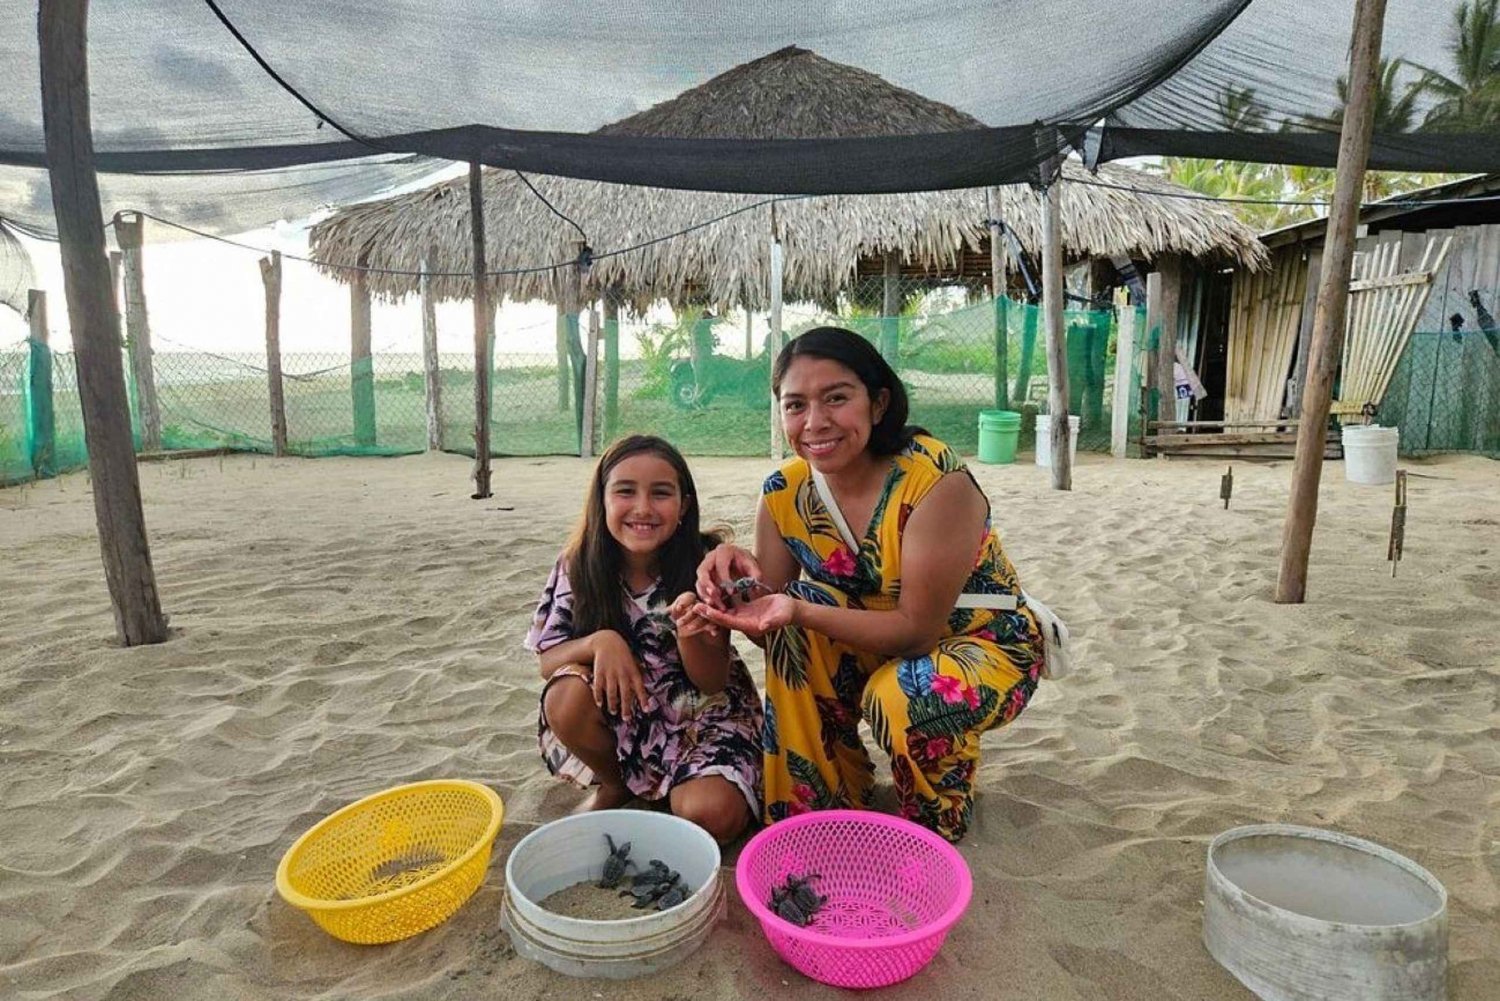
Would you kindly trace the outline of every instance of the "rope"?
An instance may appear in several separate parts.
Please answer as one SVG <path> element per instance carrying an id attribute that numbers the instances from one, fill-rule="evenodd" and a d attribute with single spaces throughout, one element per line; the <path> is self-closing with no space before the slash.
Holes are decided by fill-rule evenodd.
<path id="1" fill-rule="evenodd" d="M 1332 203 L 1326 200 L 1266 199 L 1258 198 L 1217 196 L 1196 192 L 1172 192 L 1156 190 L 1098 180 L 1070 180 L 1069 183 L 1150 196 L 1230 204 L 1237 204 L 1325 208 Z M 1359 209 L 1380 208 L 1419 208 L 1474 204 L 1500 201 L 1500 194 L 1465 198 L 1405 199 L 1396 197 L 1361 203 Z"/>
<path id="2" fill-rule="evenodd" d="M 517 170 L 513 172 L 538 199 L 555 215 L 573 227 L 579 234 L 586 246 L 588 242 L 588 235 L 579 224 L 556 208 L 535 186 L 525 174 Z"/>

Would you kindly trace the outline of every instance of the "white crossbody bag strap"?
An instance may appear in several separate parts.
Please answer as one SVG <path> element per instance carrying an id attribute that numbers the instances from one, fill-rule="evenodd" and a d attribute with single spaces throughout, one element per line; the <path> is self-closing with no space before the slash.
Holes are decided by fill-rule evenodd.
<path id="1" fill-rule="evenodd" d="M 812 482 L 822 503 L 837 527 L 842 538 L 854 554 L 858 554 L 860 546 L 841 510 L 835 501 L 823 475 L 809 465 Z M 958 596 L 955 607 L 965 609 L 987 609 L 999 611 L 1015 611 L 1019 604 L 1015 595 L 1006 594 L 963 593 Z"/>

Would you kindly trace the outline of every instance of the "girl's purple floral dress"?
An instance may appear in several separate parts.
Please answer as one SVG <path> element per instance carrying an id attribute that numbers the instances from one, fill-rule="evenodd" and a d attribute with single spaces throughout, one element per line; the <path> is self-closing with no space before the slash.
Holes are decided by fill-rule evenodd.
<path id="1" fill-rule="evenodd" d="M 718 774 L 734 784 L 744 795 L 754 817 L 761 815 L 762 713 L 760 697 L 742 661 L 732 647 L 730 674 L 725 690 L 709 697 L 699 692 L 688 677 L 678 654 L 674 626 L 666 610 L 674 596 L 664 593 L 658 582 L 644 593 L 631 594 L 622 583 L 621 596 L 632 631 L 627 638 L 636 655 L 652 705 L 628 721 L 604 709 L 615 732 L 622 776 L 631 792 L 649 801 L 664 798 L 677 783 Z M 573 595 L 565 569 L 566 559 L 560 557 L 551 572 L 524 644 L 535 654 L 575 637 L 572 628 Z M 552 732 L 542 710 L 539 721 L 539 745 L 549 772 L 586 787 L 595 781 L 591 770 L 568 751 Z"/>

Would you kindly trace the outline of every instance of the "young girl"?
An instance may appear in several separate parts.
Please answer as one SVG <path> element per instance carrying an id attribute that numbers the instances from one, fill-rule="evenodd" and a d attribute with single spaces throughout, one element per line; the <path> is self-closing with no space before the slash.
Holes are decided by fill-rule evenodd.
<path id="1" fill-rule="evenodd" d="M 732 841 L 760 811 L 762 710 L 754 684 L 730 644 L 728 634 L 693 611 L 695 568 L 720 538 L 700 532 L 696 492 L 690 472 L 678 450 L 656 436 L 631 436 L 612 445 L 602 456 L 591 479 L 583 516 L 547 583 L 526 640 L 527 649 L 539 654 L 543 679 L 539 740 L 548 771 L 582 785 L 598 784 L 585 809 L 619 808 L 636 795 L 648 801 L 667 800 L 673 813 L 697 823 L 722 842 Z"/>

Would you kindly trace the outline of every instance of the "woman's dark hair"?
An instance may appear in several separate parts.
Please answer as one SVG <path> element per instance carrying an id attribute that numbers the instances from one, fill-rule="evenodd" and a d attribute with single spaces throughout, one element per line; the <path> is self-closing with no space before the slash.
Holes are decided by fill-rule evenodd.
<path id="1" fill-rule="evenodd" d="M 883 389 L 889 393 L 888 404 L 880 420 L 873 425 L 868 449 L 877 456 L 893 455 L 902 450 L 915 434 L 926 434 L 923 428 L 906 426 L 909 410 L 908 396 L 901 380 L 872 343 L 851 330 L 833 326 L 824 326 L 808 330 L 785 345 L 774 362 L 771 381 L 773 393 L 779 401 L 782 381 L 793 360 L 800 356 L 831 360 L 851 370 L 865 387 L 873 402 Z"/>
<path id="2" fill-rule="evenodd" d="M 603 629 L 612 629 L 628 640 L 633 639 L 621 592 L 623 567 L 621 548 L 608 529 L 605 515 L 604 492 L 612 469 L 624 460 L 643 453 L 658 456 L 674 468 L 683 505 L 681 521 L 667 543 L 658 551 L 658 572 L 669 599 L 694 588 L 697 567 L 708 550 L 723 541 L 718 533 L 701 533 L 696 487 L 684 458 L 673 445 L 656 436 L 634 435 L 615 442 L 601 455 L 590 480 L 584 510 L 569 542 L 566 570 L 573 593 L 573 635 L 585 636 Z"/>

